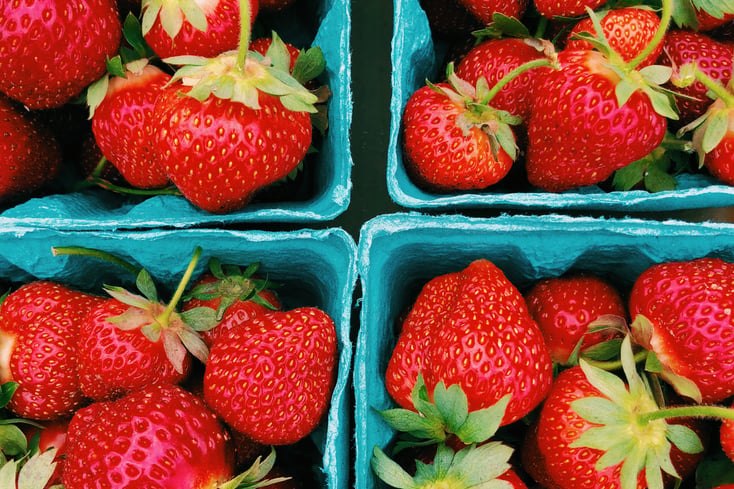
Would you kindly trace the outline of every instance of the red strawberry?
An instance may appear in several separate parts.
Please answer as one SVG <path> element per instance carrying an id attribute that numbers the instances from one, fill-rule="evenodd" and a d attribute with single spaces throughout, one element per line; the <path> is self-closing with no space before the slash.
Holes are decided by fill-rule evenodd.
<path id="1" fill-rule="evenodd" d="M 422 87 L 412 94 L 405 107 L 402 118 L 403 145 L 406 168 L 416 184 L 432 191 L 445 192 L 459 190 L 484 189 L 500 181 L 509 172 L 516 157 L 517 148 L 513 131 L 508 124 L 519 122 L 508 118 L 509 114 L 494 110 L 480 101 L 482 95 L 477 93 L 474 87 L 455 76 L 451 78 L 452 84 L 442 83 Z"/>
<path id="2" fill-rule="evenodd" d="M 171 77 L 155 66 L 148 64 L 145 59 L 127 64 L 124 77 L 116 76 L 111 77 L 104 99 L 93 109 L 92 128 L 97 143 L 103 154 L 118 170 L 129 184 L 138 188 L 161 188 L 169 183 L 168 177 L 158 163 L 153 145 L 152 136 L 154 130 L 151 121 L 154 106 L 158 96 Z"/>
<path id="3" fill-rule="evenodd" d="M 730 310 L 734 304 L 734 265 L 717 258 L 702 258 L 693 260 L 663 263 L 654 265 L 645 270 L 635 281 L 629 299 L 629 311 L 633 321 L 633 334 L 636 342 L 655 353 L 667 374 L 686 378 L 696 385 L 704 402 L 718 402 L 734 394 L 734 324 Z"/>
<path id="4" fill-rule="evenodd" d="M 513 70 L 530 61 L 543 58 L 543 54 L 538 48 L 537 43 L 533 41 L 514 38 L 488 39 L 472 48 L 462 59 L 456 69 L 456 75 L 475 87 L 482 76 L 491 88 Z M 529 118 L 532 101 L 532 90 L 527 89 L 534 84 L 534 78 L 535 70 L 529 70 L 515 77 L 492 98 L 492 106 L 518 116 L 525 121 Z"/>
<path id="5" fill-rule="evenodd" d="M 718 99 L 714 101 L 705 114 L 706 120 L 694 131 L 692 140 L 694 148 L 699 152 L 699 160 L 716 179 L 729 185 L 734 185 L 734 96 L 729 93 L 725 99 Z M 716 137 L 710 137 L 706 135 L 716 133 Z"/>
<path id="6" fill-rule="evenodd" d="M 458 0 L 463 6 L 485 25 L 490 23 L 494 14 L 500 14 L 518 19 L 524 14 L 528 4 L 528 0 Z"/>
<path id="7" fill-rule="evenodd" d="M 218 0 L 214 1 L 204 0 L 187 1 L 142 0 L 142 27 L 145 40 L 157 55 L 163 59 L 178 56 L 191 56 L 214 57 L 224 52 L 237 49 L 240 36 L 240 9 L 238 0 Z M 254 23 L 258 10 L 258 0 L 249 0 L 250 16 L 250 24 Z"/>
<path id="8" fill-rule="evenodd" d="M 539 81 L 528 126 L 528 142 L 526 168 L 530 183 L 544 190 L 558 192 L 599 183 L 607 179 L 617 170 L 647 155 L 662 142 L 667 126 L 667 112 L 658 113 L 647 94 L 636 88 L 620 106 L 615 89 L 622 81 L 617 73 L 608 66 L 608 58 L 600 52 L 567 50 L 557 54 L 561 69 L 549 69 L 538 77 Z"/>
<path id="9" fill-rule="evenodd" d="M 714 15 L 702 9 L 696 8 L 695 15 L 697 26 L 696 30 L 700 32 L 707 32 L 723 26 L 728 23 L 734 21 L 734 13 L 720 13 L 718 12 Z"/>
<path id="10" fill-rule="evenodd" d="M 613 9 L 606 12 L 600 21 L 603 32 L 612 49 L 620 55 L 624 61 L 632 61 L 652 40 L 660 25 L 660 17 L 651 9 L 636 6 Z M 591 18 L 587 17 L 576 24 L 570 32 L 565 48 L 574 50 L 585 49 L 592 49 L 592 45 L 585 40 L 573 37 L 581 32 L 596 33 Z M 663 44 L 657 44 L 655 48 L 644 60 L 639 63 L 638 69 L 655 63 L 663 50 Z"/>
<path id="11" fill-rule="evenodd" d="M 31 0 L 22 2 L 4 2 L 0 8 L 0 71 L 4 75 L 0 79 L 0 91 L 34 109 L 60 107 L 79 95 L 83 89 L 106 72 L 106 59 L 117 54 L 121 37 L 121 27 L 115 0 L 82 0 L 71 2 L 63 0 Z"/>
<path id="12" fill-rule="evenodd" d="M 85 401 L 80 388 L 76 367 L 77 341 L 80 326 L 87 312 L 104 299 L 77 291 L 57 283 L 46 281 L 36 281 L 27 284 L 9 294 L 0 307 L 0 343 L 2 354 L 0 361 L 0 382 L 15 381 L 19 387 L 10 401 L 9 408 L 22 417 L 41 420 L 50 420 L 69 415 Z"/>
<path id="13" fill-rule="evenodd" d="M 552 361 L 562 364 L 568 364 L 570 358 L 581 340 L 581 351 L 618 335 L 619 331 L 611 329 L 597 332 L 589 332 L 590 324 L 604 316 L 611 315 L 623 320 L 627 317 L 625 304 L 616 288 L 601 277 L 589 274 L 576 274 L 568 276 L 544 279 L 535 283 L 525 296 L 530 314 L 538 324 L 543 333 Z"/>
<path id="14" fill-rule="evenodd" d="M 179 387 L 170 385 L 156 385 L 114 401 L 94 404 L 81 410 L 74 416 L 68 433 L 67 452 L 63 474 L 66 489 L 81 489 L 103 487 L 119 487 L 147 489 L 182 488 L 200 489 L 218 487 L 232 477 L 234 469 L 229 435 L 223 425 L 201 400 Z"/>
<path id="15" fill-rule="evenodd" d="M 674 77 L 665 87 L 683 95 L 676 100 L 680 116 L 679 125 L 689 123 L 704 113 L 713 100 L 707 96 L 708 89 L 699 80 L 683 88 L 675 87 L 676 71 L 687 64 L 693 63 L 710 78 L 725 86 L 729 83 L 732 76 L 732 60 L 734 56 L 734 46 L 715 40 L 706 34 L 679 29 L 671 29 L 666 34 L 664 40 L 664 49 L 658 61 L 661 65 L 674 67 Z"/>
<path id="16" fill-rule="evenodd" d="M 571 17 L 583 15 L 587 13 L 587 7 L 593 10 L 607 2 L 604 0 L 534 0 L 535 7 L 542 16 L 551 19 L 555 17 Z"/>
<path id="17" fill-rule="evenodd" d="M 727 419 L 722 422 L 719 432 L 721 447 L 724 452 L 730 460 L 734 461 L 734 420 Z M 731 407 L 734 407 L 732 404 Z"/>
<path id="18" fill-rule="evenodd" d="M 280 302 L 274 291 L 268 288 L 271 284 L 266 280 L 254 276 L 260 264 L 254 264 L 247 268 L 244 272 L 237 267 L 222 267 L 217 260 L 211 260 L 210 265 L 210 272 L 199 278 L 187 296 L 183 307 L 184 311 L 199 307 L 207 307 L 217 311 L 217 318 L 218 324 L 212 329 L 202 332 L 201 337 L 210 349 L 218 338 L 226 335 L 228 331 L 255 316 L 280 309 Z"/>
<path id="19" fill-rule="evenodd" d="M 53 180 L 60 171 L 62 157 L 58 142 L 48 129 L 34 120 L 30 114 L 17 107 L 4 96 L 0 95 L 0 152 L 4 155 L 5 161 L 0 170 L 0 202 L 16 201 L 31 196 Z"/>
<path id="20" fill-rule="evenodd" d="M 233 428 L 259 443 L 277 445 L 292 444 L 310 434 L 322 419 L 328 408 L 337 371 L 337 339 L 333 320 L 324 312 L 316 308 L 305 307 L 292 310 L 259 315 L 243 323 L 218 340 L 211 350 L 204 377 L 204 391 L 206 402 Z"/>

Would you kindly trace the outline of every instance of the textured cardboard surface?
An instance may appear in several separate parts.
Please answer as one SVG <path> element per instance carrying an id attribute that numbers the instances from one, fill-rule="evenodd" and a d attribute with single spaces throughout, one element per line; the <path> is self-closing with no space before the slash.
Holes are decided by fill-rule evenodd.
<path id="1" fill-rule="evenodd" d="M 679 177 L 677 190 L 652 194 L 645 191 L 605 192 L 596 186 L 587 187 L 556 194 L 535 190 L 509 192 L 505 189 L 491 187 L 486 191 L 443 195 L 427 192 L 416 186 L 410 179 L 404 166 L 400 137 L 400 120 L 402 112 L 411 94 L 425 83 L 426 79 L 434 82 L 439 80 L 443 67 L 438 67 L 442 46 L 432 39 L 425 13 L 421 8 L 418 0 L 395 0 L 391 59 L 392 71 L 391 123 L 388 153 L 387 182 L 389 194 L 396 203 L 409 209 L 424 210 L 470 209 L 477 208 L 559 210 L 598 210 L 650 212 L 734 206 L 734 188 L 720 183 L 712 177 L 703 175 L 684 175 Z"/>
<path id="2" fill-rule="evenodd" d="M 203 272 L 210 257 L 217 257 L 224 263 L 245 266 L 254 262 L 261 262 L 260 271 L 274 282 L 282 284 L 278 292 L 285 308 L 312 306 L 322 308 L 333 318 L 337 328 L 339 355 L 338 377 L 328 416 L 311 436 L 321 453 L 323 486 L 330 489 L 345 489 L 349 487 L 352 404 L 349 390 L 351 373 L 352 350 L 350 330 L 352 296 L 356 282 L 356 245 L 350 236 L 340 229 L 276 232 L 197 230 L 146 231 L 133 233 L 117 232 L 81 232 L 5 227 L 0 230 L 0 279 L 16 282 L 38 279 L 49 279 L 92 292 L 103 293 L 99 287 L 104 284 L 134 287 L 134 277 L 122 269 L 94 258 L 71 256 L 53 256 L 51 248 L 55 246 L 79 246 L 107 251 L 147 269 L 155 279 L 162 297 L 169 297 L 187 266 L 196 245 L 204 248 L 195 273 Z"/>
<path id="3" fill-rule="evenodd" d="M 339 215 L 347 208 L 350 200 L 352 159 L 349 135 L 352 118 L 351 63 L 350 35 L 351 29 L 350 0 L 315 0 L 309 4 L 319 20 L 313 39 L 303 31 L 307 19 L 274 19 L 274 27 L 283 39 L 300 47 L 309 45 L 322 47 L 327 67 L 324 78 L 333 94 L 328 102 L 329 128 L 318 155 L 308 162 L 312 165 L 313 183 L 306 200 L 253 203 L 238 211 L 224 215 L 211 214 L 197 208 L 179 196 L 158 196 L 146 199 L 125 197 L 98 189 L 67 194 L 55 194 L 33 199 L 0 212 L 0 222 L 67 229 L 121 229 L 167 227 L 179 228 L 206 225 L 212 226 L 267 222 L 304 223 L 330 220 Z"/>
<path id="4" fill-rule="evenodd" d="M 643 270 L 655 263 L 712 256 L 734 261 L 734 225 L 713 223 L 693 224 L 678 221 L 606 220 L 558 216 L 504 216 L 487 219 L 476 219 L 458 216 L 428 216 L 412 213 L 380 216 L 365 223 L 360 236 L 358 258 L 360 279 L 363 292 L 354 364 L 355 412 L 355 488 L 362 489 L 387 487 L 374 477 L 369 466 L 373 448 L 377 444 L 384 450 L 395 434 L 381 419 L 376 411 L 395 406 L 384 387 L 384 374 L 399 331 L 396 319 L 410 307 L 421 287 L 433 277 L 462 269 L 475 259 L 484 258 L 493 261 L 522 293 L 538 279 L 560 275 L 570 270 L 584 270 L 602 274 L 623 290 L 628 289 Z"/>

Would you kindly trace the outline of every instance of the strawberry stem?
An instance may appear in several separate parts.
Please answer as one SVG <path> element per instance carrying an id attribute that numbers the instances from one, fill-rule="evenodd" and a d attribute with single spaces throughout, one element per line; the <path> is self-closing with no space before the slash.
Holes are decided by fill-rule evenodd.
<path id="1" fill-rule="evenodd" d="M 626 65 L 627 69 L 633 70 L 649 56 L 663 40 L 669 28 L 672 17 L 672 0 L 662 0 L 662 5 L 661 22 L 655 34 L 651 40 L 640 53 Z"/>
<path id="2" fill-rule="evenodd" d="M 168 324 L 170 318 L 183 295 L 186 287 L 192 276 L 202 251 L 201 247 L 197 246 L 186 270 L 171 300 L 162 314 L 155 319 L 161 324 L 164 325 Z"/>
<path id="3" fill-rule="evenodd" d="M 251 12 L 249 0 L 240 0 L 239 2 L 240 10 L 240 35 L 236 63 L 235 67 L 243 73 L 245 72 L 246 61 L 249 48 L 251 32 Z"/>
<path id="4" fill-rule="evenodd" d="M 97 258 L 104 260 L 121 267 L 137 276 L 140 270 L 138 267 L 110 253 L 100 250 L 74 246 L 59 246 L 57 247 L 52 247 L 52 252 L 53 256 L 65 255 L 86 256 Z"/>
<path id="5" fill-rule="evenodd" d="M 679 406 L 664 408 L 651 412 L 638 415 L 639 419 L 645 423 L 660 419 L 682 418 L 699 417 L 723 419 L 734 419 L 734 410 L 723 406 L 707 405 L 693 405 L 691 406 Z"/>
<path id="6" fill-rule="evenodd" d="M 613 371 L 621 369 L 623 366 L 621 358 L 616 360 L 610 360 L 606 361 L 596 360 L 591 359 L 584 356 L 583 358 L 586 363 L 600 369 L 607 371 Z M 646 350 L 642 350 L 633 355 L 635 365 L 643 361 L 647 358 L 649 352 Z"/>
<path id="7" fill-rule="evenodd" d="M 549 60 L 545 58 L 534 60 L 525 63 L 512 70 L 503 77 L 491 88 L 487 94 L 480 102 L 483 104 L 489 104 L 495 95 L 505 86 L 515 78 L 524 72 L 540 67 L 544 67 L 548 66 L 553 67 L 553 63 Z"/>

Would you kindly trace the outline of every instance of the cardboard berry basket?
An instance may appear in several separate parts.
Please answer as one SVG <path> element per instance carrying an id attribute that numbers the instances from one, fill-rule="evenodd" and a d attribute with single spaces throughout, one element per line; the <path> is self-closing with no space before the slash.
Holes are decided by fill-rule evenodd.
<path id="1" fill-rule="evenodd" d="M 390 444 L 397 434 L 381 419 L 378 411 L 397 406 L 386 391 L 384 380 L 387 365 L 399 332 L 398 320 L 407 312 L 423 285 L 438 275 L 459 271 L 478 258 L 488 259 L 501 269 L 510 281 L 523 293 L 540 278 L 559 276 L 568 271 L 587 271 L 603 275 L 623 292 L 628 290 L 639 274 L 654 263 L 705 257 L 718 257 L 728 261 L 734 260 L 734 225 L 708 223 L 694 224 L 677 221 L 655 222 L 637 219 L 609 220 L 551 215 L 541 216 L 502 216 L 488 219 L 457 216 L 427 216 L 415 213 L 379 216 L 367 222 L 361 230 L 358 257 L 362 295 L 359 332 L 357 337 L 354 368 L 355 410 L 355 477 L 357 489 L 368 489 L 388 487 L 373 474 L 370 464 L 374 446 L 378 446 L 389 455 Z"/>
<path id="2" fill-rule="evenodd" d="M 133 274 L 111 263 L 87 256 L 52 255 L 52 246 L 78 246 L 106 251 L 148 270 L 154 279 L 162 299 L 168 300 L 184 272 L 197 245 L 203 249 L 193 277 L 206 270 L 209 258 L 216 257 L 224 264 L 244 266 L 260 262 L 259 274 L 280 285 L 277 292 L 284 309 L 307 306 L 319 307 L 331 316 L 337 329 L 339 359 L 337 378 L 328 413 L 317 429 L 289 450 L 310 449 L 304 459 L 316 466 L 308 468 L 318 479 L 318 486 L 331 489 L 349 488 L 351 427 L 350 381 L 352 352 L 350 336 L 350 318 L 353 293 L 356 282 L 356 246 L 352 238 L 341 229 L 307 230 L 280 232 L 206 230 L 180 230 L 127 232 L 61 231 L 40 228 L 4 227 L 0 231 L 0 281 L 17 284 L 36 279 L 54 280 L 79 289 L 104 294 L 101 285 L 120 285 L 135 291 Z"/>
<path id="3" fill-rule="evenodd" d="M 220 215 L 203 211 L 180 196 L 170 195 L 148 197 L 128 196 L 97 188 L 67 193 L 47 193 L 9 208 L 0 205 L 0 216 L 30 226 L 51 226 L 64 229 L 121 229 L 169 227 L 181 228 L 199 225 L 232 225 L 241 223 L 270 222 L 304 223 L 330 220 L 342 213 L 348 206 L 351 193 L 351 173 L 352 159 L 349 136 L 352 118 L 350 20 L 350 0 L 298 0 L 282 12 L 270 13 L 261 23 L 277 32 L 283 40 L 300 48 L 318 46 L 322 49 L 327 67 L 318 80 L 329 87 L 331 96 L 327 103 L 328 111 L 328 129 L 322 140 L 317 141 L 315 154 L 307 155 L 300 181 L 274 188 L 267 197 L 257 198 L 240 210 Z M 253 38 L 259 33 L 255 29 Z"/>
<path id="4" fill-rule="evenodd" d="M 708 174 L 682 174 L 676 177 L 677 185 L 676 190 L 651 193 L 644 190 L 616 191 L 608 192 L 596 185 L 558 193 L 547 192 L 530 186 L 518 170 L 513 169 L 510 176 L 483 191 L 471 191 L 443 194 L 427 191 L 416 185 L 407 172 L 402 152 L 401 129 L 401 115 L 411 94 L 424 85 L 426 81 L 439 82 L 446 76 L 443 60 L 450 49 L 446 42 L 432 35 L 427 17 L 418 0 L 394 0 L 393 26 L 394 25 L 391 48 L 392 75 L 391 80 L 392 91 L 390 104 L 391 124 L 388 147 L 387 184 L 390 196 L 394 202 L 408 209 L 421 210 L 471 209 L 582 210 L 651 212 L 722 207 L 734 205 L 734 187 L 723 184 Z"/>

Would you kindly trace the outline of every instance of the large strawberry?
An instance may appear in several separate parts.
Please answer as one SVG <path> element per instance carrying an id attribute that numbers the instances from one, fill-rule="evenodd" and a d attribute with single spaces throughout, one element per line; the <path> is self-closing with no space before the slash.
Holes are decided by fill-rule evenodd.
<path id="1" fill-rule="evenodd" d="M 573 354 L 584 350 L 618 335 L 619 331 L 612 328 L 598 331 L 590 331 L 594 322 L 600 319 L 609 322 L 611 327 L 614 322 L 623 325 L 627 315 L 624 301 L 616 288 L 600 276 L 589 274 L 574 274 L 565 276 L 543 279 L 535 283 L 525 296 L 530 314 L 538 324 L 543 333 L 552 361 L 567 365 Z M 604 316 L 613 316 L 613 319 Z"/>
<path id="2" fill-rule="evenodd" d="M 525 12 L 530 0 L 457 0 L 484 25 L 489 24 L 495 14 L 501 14 L 508 17 L 513 17 L 519 19 Z"/>
<path id="3" fill-rule="evenodd" d="M 193 56 L 214 57 L 224 52 L 237 49 L 240 33 L 239 0 L 196 0 L 192 1 L 178 0 L 171 1 L 161 0 L 142 0 L 142 27 L 145 40 L 159 57 L 166 58 L 177 56 Z M 250 10 L 250 23 L 254 23 L 258 10 L 259 4 L 258 0 L 249 0 Z"/>
<path id="4" fill-rule="evenodd" d="M 115 55 L 120 47 L 121 27 L 115 0 L 83 0 L 71 2 L 64 0 L 34 0 L 21 2 L 2 2 L 0 8 L 0 91 L 34 109 L 60 107 L 79 95 L 84 88 L 104 74 L 106 70 L 106 59 Z"/>
<path id="5" fill-rule="evenodd" d="M 535 7 L 540 14 L 545 17 L 551 19 L 555 17 L 573 17 L 583 15 L 587 12 L 587 8 L 591 9 L 595 9 L 606 3 L 606 0 L 533 0 Z"/>
<path id="6" fill-rule="evenodd" d="M 327 313 L 312 307 L 303 307 L 287 311 L 280 311 L 256 316 L 234 328 L 214 344 L 207 363 L 204 378 L 204 393 L 206 402 L 234 429 L 263 444 L 281 445 L 294 443 L 311 433 L 323 418 L 329 405 L 337 371 L 337 341 L 334 323 Z"/>
<path id="7" fill-rule="evenodd" d="M 64 484 L 67 489 L 81 489 L 101 487 L 111 487 L 145 489 L 183 488 L 200 489 L 218 487 L 231 479 L 234 471 L 230 437 L 220 420 L 198 398 L 177 386 L 167 385 L 156 385 L 114 401 L 93 404 L 79 411 L 70 424 L 67 441 L 67 453 L 63 472 Z"/>
<path id="8" fill-rule="evenodd" d="M 88 311 L 101 302 L 102 298 L 74 290 L 58 283 L 39 280 L 22 286 L 8 295 L 0 306 L 0 382 L 15 381 L 19 387 L 10 401 L 9 408 L 19 415 L 31 419 L 48 420 L 70 415 L 85 402 L 80 386 L 76 365 L 79 329 Z"/>
<path id="9" fill-rule="evenodd" d="M 629 311 L 633 320 L 632 329 L 635 340 L 654 354 L 663 366 L 662 376 L 679 388 L 683 385 L 675 381 L 681 377 L 695 385 L 694 391 L 686 390 L 685 395 L 696 396 L 697 389 L 703 402 L 718 402 L 734 394 L 734 322 L 730 311 L 734 302 L 734 264 L 715 258 L 698 259 L 657 264 L 646 269 L 636 280 L 631 291 L 629 301 Z"/>
<path id="10" fill-rule="evenodd" d="M 10 99 L 0 95 L 0 151 L 4 156 L 5 161 L 0 170 L 0 202 L 16 201 L 31 196 L 53 180 L 59 174 L 62 159 L 60 147 L 50 130 L 34 119 L 31 114 L 15 105 Z"/>

